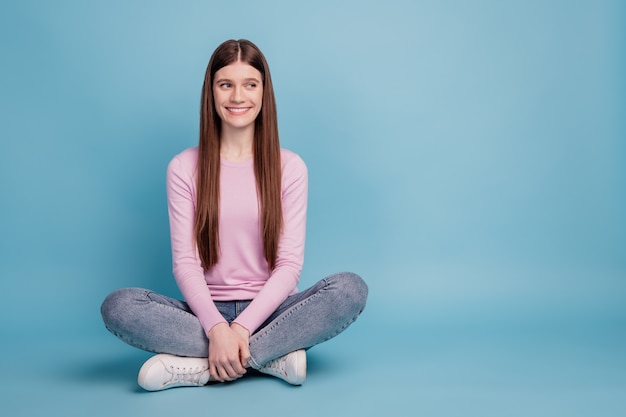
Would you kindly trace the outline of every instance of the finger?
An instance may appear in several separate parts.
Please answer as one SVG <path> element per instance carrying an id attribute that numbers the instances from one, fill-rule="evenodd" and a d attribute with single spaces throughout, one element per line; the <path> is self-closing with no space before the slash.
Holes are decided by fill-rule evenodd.
<path id="1" fill-rule="evenodd" d="M 245 368 L 242 365 L 239 360 L 237 360 L 236 364 L 237 365 L 232 367 L 234 373 L 235 373 L 234 377 L 238 378 L 243 376 L 247 372 Z"/>
<path id="2" fill-rule="evenodd" d="M 243 368 L 247 368 L 251 365 L 249 365 L 249 361 L 251 356 L 249 350 L 246 349 L 245 351 L 243 348 L 240 354 L 241 365 Z"/>
<path id="3" fill-rule="evenodd" d="M 249 367 L 249 363 L 248 362 L 251 356 L 249 346 L 247 342 L 243 341 L 242 340 L 239 344 L 239 357 L 240 363 L 243 368 L 245 368 Z"/>
<path id="4" fill-rule="evenodd" d="M 224 368 L 218 366 L 217 368 L 216 366 L 216 379 L 220 382 L 225 382 L 230 380 L 230 379 L 227 373 L 224 369 Z"/>
<path id="5" fill-rule="evenodd" d="M 233 367 L 232 362 L 226 362 L 217 364 L 216 368 L 219 375 L 221 379 L 227 381 L 231 381 L 238 378 L 242 375 Z M 238 364 L 238 360 L 234 362 Z"/>
<path id="6" fill-rule="evenodd" d="M 215 364 L 214 363 L 210 363 L 209 366 L 209 372 L 212 378 L 213 379 L 219 382 L 224 382 L 223 378 L 220 375 Z"/>
<path id="7" fill-rule="evenodd" d="M 225 368 L 222 364 L 216 364 L 216 371 L 221 382 L 227 381 L 230 380 L 228 373 Z"/>
<path id="8" fill-rule="evenodd" d="M 242 377 L 246 372 L 245 368 L 242 367 L 240 362 L 238 358 L 231 362 L 229 367 L 227 369 L 228 373 L 229 371 L 229 376 L 234 379 Z"/>
<path id="9" fill-rule="evenodd" d="M 242 363 L 242 358 L 241 356 L 242 352 L 240 351 L 237 357 L 233 358 L 230 362 L 232 368 L 238 375 L 239 376 L 243 376 L 246 372 L 245 366 Z"/>
<path id="10" fill-rule="evenodd" d="M 248 368 L 249 366 L 249 361 L 250 357 L 248 355 L 247 357 L 243 356 L 241 358 L 241 366 L 244 368 Z"/>

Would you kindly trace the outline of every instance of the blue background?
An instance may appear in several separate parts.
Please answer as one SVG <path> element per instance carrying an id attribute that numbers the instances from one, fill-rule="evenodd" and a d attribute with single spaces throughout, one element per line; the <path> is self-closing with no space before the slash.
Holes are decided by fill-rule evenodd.
<path id="1" fill-rule="evenodd" d="M 238 406 L 255 415 L 379 415 L 395 410 L 397 415 L 458 416 L 625 416 L 626 405 L 626 6 L 621 1 L 365 1 L 269 2 L 25 0 L 0 5 L 0 277 L 1 391 L 3 407 L 13 415 L 168 415 L 185 412 L 219 415 Z M 135 385 L 136 372 L 149 354 L 127 347 L 105 331 L 99 316 L 100 301 L 117 287 L 142 286 L 179 297 L 172 277 L 164 183 L 165 167 L 173 155 L 197 142 L 200 90 L 207 61 L 217 45 L 228 38 L 249 38 L 262 49 L 270 64 L 277 97 L 282 145 L 302 155 L 310 170 L 310 194 L 306 262 L 300 286 L 307 286 L 327 274 L 344 270 L 359 272 L 371 286 L 367 312 L 343 335 L 310 351 L 308 383 L 295 389 L 277 380 L 257 377 L 217 387 L 144 393 Z"/>

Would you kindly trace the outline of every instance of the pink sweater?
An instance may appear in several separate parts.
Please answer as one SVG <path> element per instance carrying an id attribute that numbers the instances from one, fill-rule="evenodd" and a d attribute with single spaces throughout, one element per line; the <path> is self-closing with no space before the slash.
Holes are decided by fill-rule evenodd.
<path id="1" fill-rule="evenodd" d="M 193 235 L 196 195 L 196 171 L 198 151 L 196 147 L 187 149 L 172 159 L 167 170 L 167 192 L 173 262 L 173 272 L 180 291 L 207 333 L 212 327 L 221 322 L 226 322 L 217 309 L 213 301 L 244 300 L 253 300 L 235 321 L 249 330 L 251 334 L 273 313 L 288 296 L 296 292 L 304 257 L 307 196 L 307 169 L 301 158 L 296 154 L 287 150 L 281 150 L 282 168 L 282 198 L 284 225 L 279 244 L 276 268 L 270 273 L 263 255 L 263 245 L 260 228 L 256 186 L 252 159 L 238 163 L 222 160 L 220 175 L 220 206 L 219 235 L 221 250 L 219 262 L 208 271 L 204 271 L 200 262 Z"/>

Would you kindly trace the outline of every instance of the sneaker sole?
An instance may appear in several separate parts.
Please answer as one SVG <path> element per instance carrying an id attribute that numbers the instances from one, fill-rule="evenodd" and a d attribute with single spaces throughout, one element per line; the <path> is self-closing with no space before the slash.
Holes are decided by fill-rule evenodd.
<path id="1" fill-rule="evenodd" d="M 305 382 L 306 378 L 307 370 L 307 363 L 306 354 L 305 350 L 299 350 L 295 352 L 297 356 L 297 363 L 301 365 L 297 370 L 294 381 L 289 383 L 293 385 L 301 385 Z"/>

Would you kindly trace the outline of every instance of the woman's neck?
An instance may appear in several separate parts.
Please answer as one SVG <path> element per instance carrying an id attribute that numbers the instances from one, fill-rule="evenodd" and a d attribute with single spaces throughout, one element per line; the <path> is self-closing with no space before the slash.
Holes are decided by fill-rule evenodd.
<path id="1" fill-rule="evenodd" d="M 220 154 L 221 158 L 234 162 L 240 162 L 250 159 L 253 155 L 254 128 L 250 129 L 226 129 L 222 130 L 220 140 Z"/>

